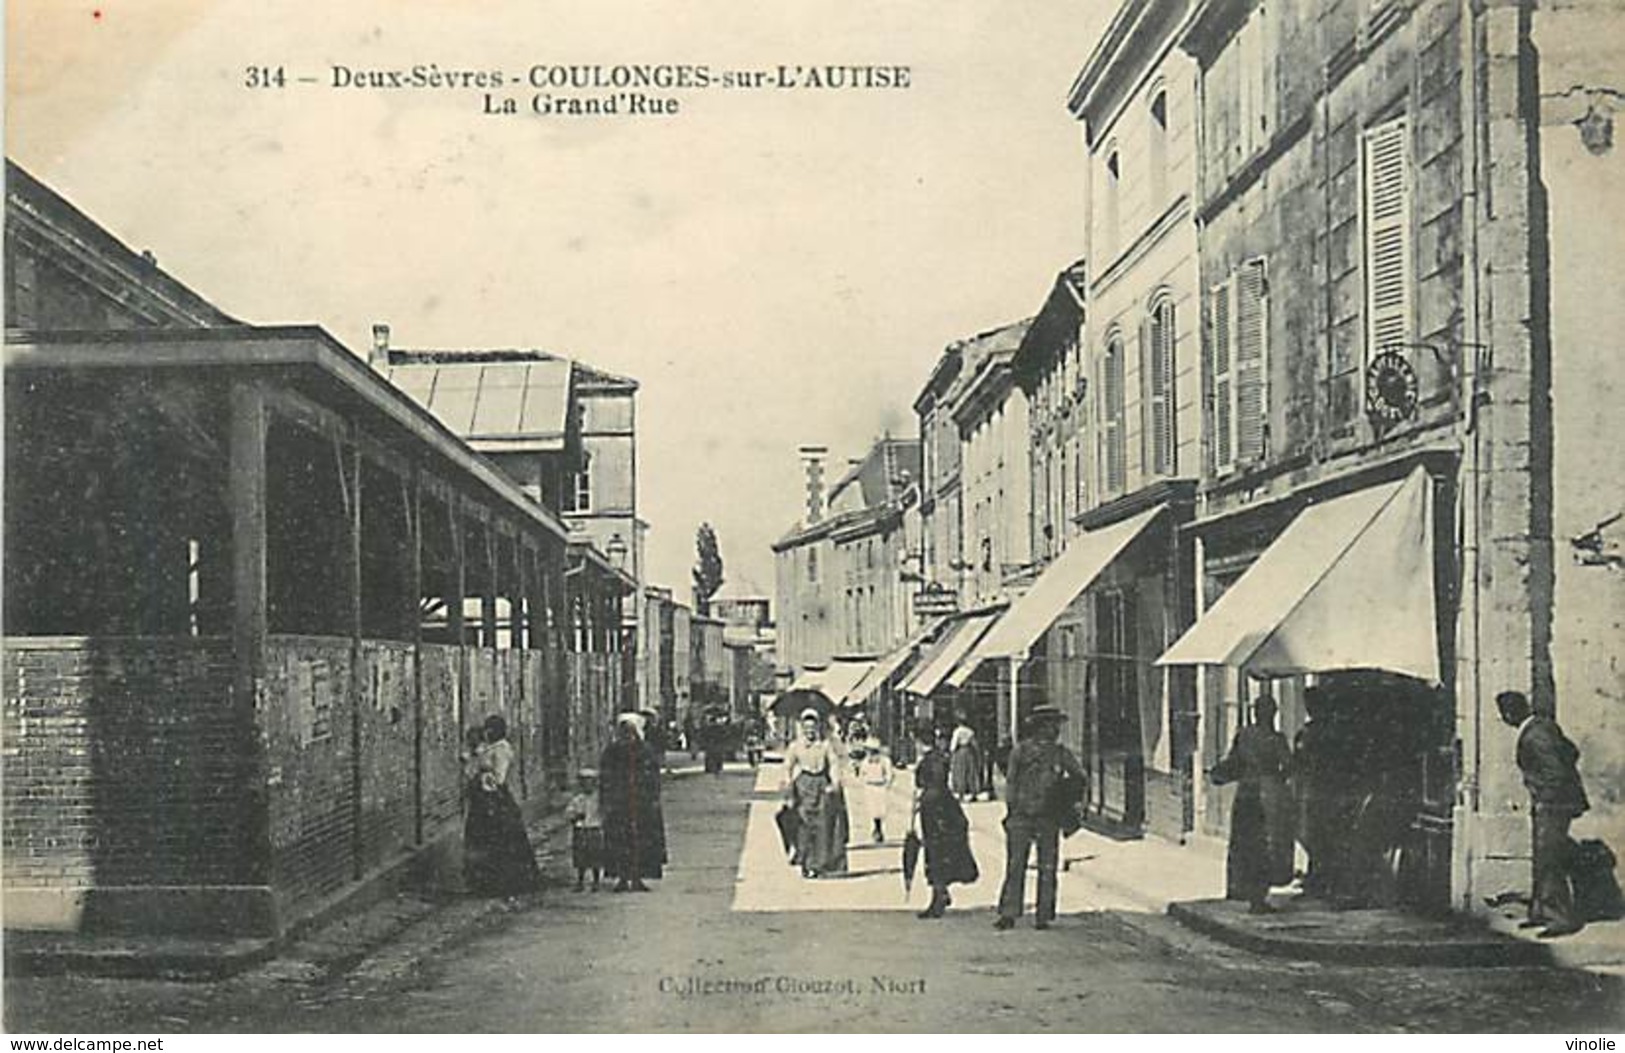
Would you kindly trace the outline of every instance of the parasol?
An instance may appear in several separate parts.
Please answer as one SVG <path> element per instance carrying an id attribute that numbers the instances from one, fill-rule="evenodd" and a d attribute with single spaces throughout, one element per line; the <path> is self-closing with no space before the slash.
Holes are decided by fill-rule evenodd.
<path id="1" fill-rule="evenodd" d="M 775 818 L 784 851 L 788 854 L 794 851 L 797 845 L 801 824 L 800 816 L 787 802 L 778 811 Z"/>
<path id="2" fill-rule="evenodd" d="M 910 892 L 921 852 L 922 846 L 920 839 L 914 830 L 910 829 L 905 838 L 902 850 L 902 873 L 905 896 Z"/>
<path id="3" fill-rule="evenodd" d="M 771 711 L 776 716 L 795 717 L 804 710 L 810 708 L 815 709 L 821 716 L 827 716 L 833 707 L 829 698 L 818 690 L 806 688 L 793 688 L 779 694 L 772 704 Z"/>

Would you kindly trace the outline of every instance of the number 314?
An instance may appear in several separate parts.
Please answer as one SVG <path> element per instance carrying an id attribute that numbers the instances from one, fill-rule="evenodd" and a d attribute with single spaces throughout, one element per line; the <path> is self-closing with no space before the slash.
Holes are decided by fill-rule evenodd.
<path id="1" fill-rule="evenodd" d="M 246 68 L 245 73 L 244 86 L 249 89 L 266 88 L 284 88 L 286 79 L 284 67 L 251 66 Z"/>

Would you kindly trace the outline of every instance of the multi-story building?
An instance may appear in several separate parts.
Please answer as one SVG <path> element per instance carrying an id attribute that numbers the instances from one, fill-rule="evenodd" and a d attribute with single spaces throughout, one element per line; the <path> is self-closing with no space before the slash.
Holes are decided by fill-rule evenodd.
<path id="1" fill-rule="evenodd" d="M 802 450 L 808 474 L 808 516 L 775 544 L 778 621 L 777 654 L 789 683 L 812 683 L 801 676 L 809 671 L 819 674 L 818 689 L 844 698 L 854 689 L 877 657 L 899 645 L 914 629 L 913 588 L 903 578 L 908 555 L 904 545 L 903 508 L 905 495 L 911 494 L 920 472 L 920 450 L 917 441 L 883 437 L 830 489 L 827 503 L 822 490 L 822 447 Z"/>
<path id="2" fill-rule="evenodd" d="M 1602 660 L 1601 625 L 1619 625 L 1625 599 L 1618 571 L 1619 474 L 1609 469 L 1603 405 L 1617 399 L 1606 333 L 1617 303 L 1605 265 L 1622 246 L 1619 232 L 1593 221 L 1625 197 L 1610 130 L 1625 63 L 1610 46 L 1625 20 L 1614 4 L 1473 5 L 1449 0 L 1333 0 L 1315 5 L 1202 2 L 1180 41 L 1200 67 L 1202 153 L 1194 211 L 1202 223 L 1201 480 L 1195 520 L 1197 623 L 1164 660 L 1198 667 L 1203 766 L 1217 757 L 1259 690 L 1275 694 L 1289 735 L 1299 724 L 1307 685 L 1333 693 L 1342 716 L 1370 729 L 1380 762 L 1357 774 L 1383 808 L 1409 819 L 1384 832 L 1371 889 L 1380 898 L 1468 908 L 1527 879 L 1527 800 L 1513 760 L 1513 734 L 1495 722 L 1496 692 L 1519 689 L 1559 717 L 1580 746 L 1597 830 L 1619 829 L 1621 674 Z M 1222 832 L 1228 796 L 1194 784 L 1197 828 Z"/>
<path id="3" fill-rule="evenodd" d="M 375 324 L 371 360 L 392 382 L 429 408 L 445 425 L 498 465 L 535 499 L 562 513 L 574 537 L 589 544 L 643 586 L 645 525 L 636 516 L 635 382 L 544 351 L 525 349 L 404 349 L 391 346 L 390 327 Z M 642 658 L 640 618 L 643 607 L 634 594 L 627 599 L 620 652 L 625 666 L 621 674 L 634 705 L 642 698 L 647 661 Z"/>
<path id="4" fill-rule="evenodd" d="M 1055 704 L 1070 715 L 1063 734 L 1091 772 L 1089 810 L 1105 826 L 1179 834 L 1188 824 L 1192 725 L 1189 674 L 1159 670 L 1154 661 L 1191 620 L 1185 574 L 1190 546 L 1180 544 L 1178 526 L 1189 517 L 1197 442 L 1197 246 L 1194 214 L 1195 64 L 1175 46 L 1190 4 L 1181 0 L 1127 0 L 1074 81 L 1068 104 L 1087 145 L 1085 241 L 1089 254 L 1060 275 L 1011 360 L 1012 373 L 1030 403 L 1024 445 L 1031 498 L 1023 522 L 1036 566 L 1011 581 L 1012 605 L 949 674 L 948 685 L 995 683 L 1001 734 L 1018 728 L 1020 713 L 1037 703 Z"/>
<path id="5" fill-rule="evenodd" d="M 1008 599 L 1008 579 L 1026 570 L 1030 562 L 1028 425 L 1026 394 L 1014 383 L 1011 362 L 1030 324 L 1025 321 L 991 331 L 967 342 L 961 352 L 967 367 L 950 394 L 950 413 L 960 437 L 964 528 L 961 561 L 969 565 L 966 578 L 969 606 L 980 607 Z"/>

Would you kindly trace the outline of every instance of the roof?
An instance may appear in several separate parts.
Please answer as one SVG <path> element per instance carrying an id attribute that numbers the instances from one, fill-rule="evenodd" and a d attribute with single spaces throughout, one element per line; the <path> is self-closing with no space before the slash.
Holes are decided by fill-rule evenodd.
<path id="1" fill-rule="evenodd" d="M 829 499 L 832 504 L 838 494 L 854 483 L 860 487 L 863 508 L 870 508 L 899 501 L 909 485 L 918 478 L 921 466 L 920 440 L 885 437 L 876 441 L 864 458 L 830 489 Z"/>
<path id="2" fill-rule="evenodd" d="M 1012 361 L 1012 366 L 1019 374 L 1030 375 L 1039 371 L 1068 340 L 1078 338 L 1078 328 L 1085 315 L 1087 271 L 1085 261 L 1080 258 L 1058 274 L 1044 302 L 1024 336 Z"/>
<path id="3" fill-rule="evenodd" d="M 317 376 L 386 418 L 504 501 L 510 510 L 539 524 L 563 540 L 568 529 L 556 515 L 531 498 L 491 461 L 479 454 L 418 402 L 386 380 L 324 330 L 314 326 L 241 326 L 232 328 L 131 330 L 8 334 L 3 356 L 5 368 L 166 370 L 245 369 L 266 370 L 277 376 L 296 369 L 312 370 Z"/>
<path id="4" fill-rule="evenodd" d="M 573 364 L 570 360 L 533 352 L 531 357 L 496 358 L 478 354 L 461 359 L 438 352 L 391 352 L 387 376 L 393 384 L 423 405 L 453 432 L 484 449 L 496 444 L 505 449 L 562 450 L 568 430 Z"/>
<path id="5" fill-rule="evenodd" d="M 152 254 L 137 252 L 50 187 L 8 158 L 5 167 L 8 224 L 19 223 L 54 232 L 49 235 L 53 250 L 74 254 L 87 253 L 97 268 L 114 270 L 126 290 L 138 290 L 143 304 L 164 313 L 169 324 L 180 326 L 235 326 L 241 324 L 159 266 Z"/>

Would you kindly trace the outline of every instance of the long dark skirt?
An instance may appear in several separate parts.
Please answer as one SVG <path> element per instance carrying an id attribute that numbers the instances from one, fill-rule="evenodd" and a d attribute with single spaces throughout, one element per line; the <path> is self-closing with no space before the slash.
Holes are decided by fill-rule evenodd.
<path id="1" fill-rule="evenodd" d="M 831 828 L 829 813 L 834 810 L 830 795 L 826 791 L 829 780 L 826 774 L 801 772 L 796 776 L 791 789 L 791 802 L 799 820 L 797 844 L 794 860 L 806 869 L 822 872 L 829 853 L 828 847 Z"/>
<path id="2" fill-rule="evenodd" d="M 607 877 L 628 880 L 657 879 L 662 877 L 667 858 L 663 817 L 658 801 L 636 801 L 626 809 L 606 810 L 603 816 L 604 872 Z"/>
<path id="3" fill-rule="evenodd" d="M 464 830 L 464 876 L 469 890 L 480 895 L 515 895 L 531 892 L 539 887 L 540 875 L 519 807 L 505 786 L 489 791 L 475 783 L 470 790 Z"/>
<path id="4" fill-rule="evenodd" d="M 1288 808 L 1284 786 L 1274 783 L 1262 786 L 1244 783 L 1237 788 L 1231 811 L 1231 825 L 1226 864 L 1227 899 L 1261 903 L 1271 886 L 1285 884 L 1292 879 L 1293 846 L 1291 813 Z"/>
<path id="5" fill-rule="evenodd" d="M 924 851 L 926 881 L 934 888 L 958 883 L 969 884 L 979 879 L 979 871 L 968 841 L 968 822 L 959 804 L 951 794 L 933 793 L 922 796 L 920 804 L 921 839 Z"/>
<path id="6" fill-rule="evenodd" d="M 847 845 L 850 835 L 850 821 L 844 791 L 838 791 L 827 796 L 824 811 L 826 830 L 824 838 L 825 853 L 822 864 L 817 868 L 824 874 L 842 874 L 848 870 Z"/>

